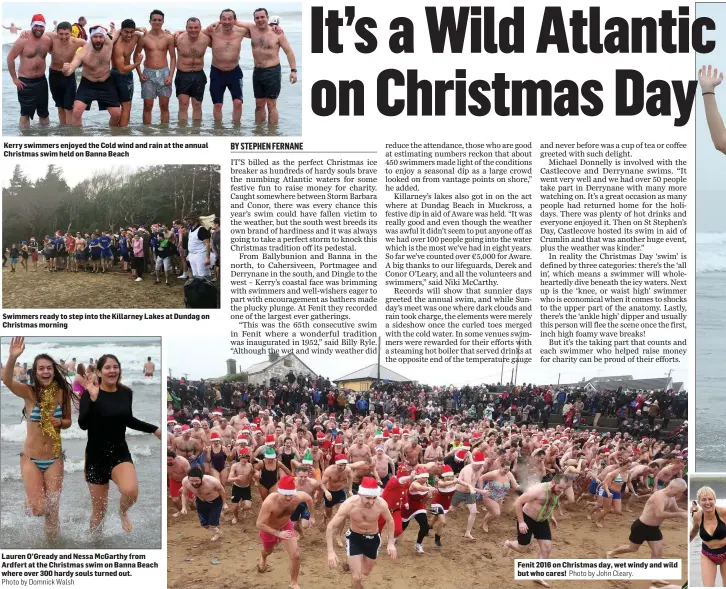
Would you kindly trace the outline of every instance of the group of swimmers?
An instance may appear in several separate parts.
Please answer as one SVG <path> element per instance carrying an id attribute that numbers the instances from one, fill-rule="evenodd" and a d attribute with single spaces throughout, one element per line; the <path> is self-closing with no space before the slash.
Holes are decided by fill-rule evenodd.
<path id="1" fill-rule="evenodd" d="M 122 370 L 118 359 L 112 354 L 103 354 L 79 381 L 80 387 L 72 386 L 67 379 L 67 372 L 49 354 L 38 354 L 33 361 L 28 384 L 14 378 L 14 371 L 25 348 L 24 337 L 12 337 L 8 356 L 2 371 L 2 382 L 12 393 L 23 401 L 23 415 L 27 420 L 27 431 L 20 459 L 20 467 L 26 496 L 25 505 L 28 516 L 44 517 L 46 535 L 50 544 L 56 542 L 60 531 L 59 512 L 64 476 L 64 459 L 61 431 L 72 426 L 74 405 L 78 406 L 78 426 L 88 432 L 84 471 L 91 499 L 90 531 L 95 534 L 101 531 L 108 504 L 109 482 L 113 481 L 120 491 L 119 513 L 124 531 L 130 532 L 133 526 L 128 513 L 138 497 L 138 484 L 136 472 L 125 437 L 127 427 L 161 437 L 161 429 L 155 425 L 141 421 L 133 416 L 133 391 L 121 382 Z"/>
<path id="2" fill-rule="evenodd" d="M 189 277 L 211 277 L 214 271 L 214 279 L 219 279 L 220 222 L 218 218 L 214 219 L 211 230 L 206 228 L 198 217 L 191 217 L 182 221 L 175 221 L 169 228 L 164 224 L 153 224 L 148 232 L 144 227 L 120 229 L 118 233 L 97 230 L 93 234 L 56 231 L 55 238 L 47 235 L 40 244 L 33 235 L 19 244 L 13 243 L 4 255 L 9 261 L 9 272 L 16 272 L 18 265 L 26 271 L 37 271 L 39 258 L 43 258 L 47 272 L 58 271 L 104 273 L 113 269 L 118 261 L 119 268 L 138 282 L 142 281 L 144 273 L 149 266 L 155 269 L 155 283 L 160 283 L 162 274 L 167 285 L 171 286 L 170 278 L 180 271 L 178 278 L 185 279 Z"/>
<path id="3" fill-rule="evenodd" d="M 173 83 L 179 104 L 179 121 L 188 121 L 191 102 L 193 120 L 200 121 L 207 79 L 204 69 L 206 49 L 211 48 L 212 59 L 209 83 L 215 121 L 221 121 L 225 93 L 229 90 L 233 103 L 232 123 L 239 124 L 242 113 L 243 73 L 239 64 L 243 38 L 250 38 L 254 65 L 252 84 L 255 98 L 255 121 L 276 124 L 279 120 L 277 101 L 282 84 L 279 50 L 285 52 L 290 68 L 289 83 L 297 83 L 297 73 L 295 56 L 285 34 L 276 24 L 271 25 L 267 9 L 259 8 L 253 14 L 254 22 L 238 21 L 234 10 L 226 9 L 221 12 L 219 21 L 204 28 L 197 17 L 187 19 L 186 30 L 172 33 L 164 29 L 164 12 L 153 10 L 149 18 L 150 29 L 139 28 L 133 19 L 122 20 L 119 30 L 94 24 L 86 34 L 83 17 L 74 26 L 69 22 L 58 23 L 53 32 L 47 31 L 44 16 L 38 13 L 32 17 L 29 31 L 22 32 L 7 56 L 8 71 L 16 87 L 21 110 L 20 127 L 27 128 L 37 112 L 41 125 L 49 124 L 48 89 L 57 107 L 60 124 L 81 126 L 84 112 L 96 101 L 99 109 L 108 111 L 110 125 L 123 127 L 129 124 L 135 82 L 133 72 L 137 73 L 143 101 L 143 124 L 151 124 L 154 104 L 157 99 L 162 123 L 169 123 L 169 104 Z M 52 58 L 46 79 L 46 57 L 49 53 Z M 80 84 L 76 83 L 75 70 L 81 66 Z"/>
<path id="4" fill-rule="evenodd" d="M 663 537 L 659 527 L 667 518 L 688 519 L 688 511 L 677 506 L 676 501 L 685 497 L 687 486 L 682 477 L 685 466 L 681 448 L 647 438 L 638 441 L 626 436 L 573 431 L 569 428 L 497 427 L 485 419 L 466 429 L 451 421 L 439 427 L 425 419 L 400 430 L 397 424 L 371 417 L 338 423 L 334 414 L 313 424 L 298 414 L 280 422 L 264 409 L 251 422 L 243 409 L 229 421 L 218 409 L 209 421 L 196 415 L 189 424 L 177 424 L 173 415 L 168 417 L 167 460 L 170 496 L 177 510 L 172 517 L 184 516 L 193 504 L 202 526 L 210 531 L 212 542 L 221 536 L 222 515 L 232 504 L 231 525 L 246 521 L 252 514 L 253 486 L 261 498 L 256 523 L 262 545 L 258 571 L 267 571 L 267 559 L 280 542 L 291 560 L 291 587 L 297 588 L 301 550 L 298 541 L 316 521 L 316 511 L 321 509 L 330 567 L 338 565 L 334 546 L 343 547 L 340 533 L 345 519 L 350 518 L 350 529 L 346 532 L 348 564 L 354 588 L 361 587 L 373 568 L 381 542 L 386 541 L 388 554 L 395 559 L 398 539 L 413 521 L 419 524 L 413 551 L 425 554 L 425 540 L 433 529 L 434 548 L 443 549 L 448 510 L 462 504 L 468 513 L 463 536 L 472 542 L 479 506 L 487 510 L 480 527 L 486 534 L 501 514 L 504 501 L 513 491 L 519 495 L 514 502 L 517 537 L 502 544 L 503 551 L 527 552 L 533 536 L 538 543 L 540 558 L 549 558 L 552 547 L 551 523 L 582 499 L 591 496 L 590 515 L 595 533 L 609 513 L 622 514 L 622 496 L 628 496 L 628 503 L 646 500 L 641 516 L 633 522 L 628 542 L 607 552 L 607 558 L 636 551 L 647 541 L 653 558 L 663 558 Z M 425 449 L 418 440 L 427 440 Z"/>

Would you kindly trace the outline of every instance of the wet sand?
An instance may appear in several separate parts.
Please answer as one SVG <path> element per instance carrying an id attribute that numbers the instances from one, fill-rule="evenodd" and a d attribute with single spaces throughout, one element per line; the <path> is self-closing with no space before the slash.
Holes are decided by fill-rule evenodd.
<path id="1" fill-rule="evenodd" d="M 515 520 L 512 509 L 513 497 L 505 501 L 502 516 L 490 525 L 490 532 L 486 535 L 481 529 L 482 513 L 478 516 L 473 535 L 478 539 L 473 542 L 462 538 L 468 513 L 463 505 L 449 514 L 442 539 L 443 549 L 435 550 L 432 531 L 424 541 L 425 555 L 415 554 L 414 547 L 418 525 L 414 522 L 398 541 L 398 560 L 390 561 L 383 544 L 373 573 L 365 584 L 369 588 L 413 589 L 445 587 L 539 587 L 530 581 L 513 582 L 514 554 L 502 556 L 501 545 L 505 539 L 515 539 Z M 176 510 L 168 498 L 168 589 L 183 589 L 204 586 L 220 589 L 283 589 L 289 586 L 288 559 L 280 545 L 267 560 L 273 569 L 263 575 L 256 571 L 261 545 L 255 523 L 260 504 L 259 494 L 253 489 L 253 515 L 241 524 L 231 525 L 231 509 L 223 514 L 222 529 L 224 536 L 214 544 L 209 541 L 210 533 L 200 527 L 198 518 L 194 510 L 179 518 L 170 517 Z M 607 515 L 602 530 L 586 519 L 583 508 L 568 512 L 568 517 L 558 520 L 561 526 L 553 531 L 552 558 L 605 558 L 605 552 L 627 542 L 631 522 L 642 510 L 642 503 L 634 507 L 635 514 L 625 513 L 621 516 Z M 340 589 L 350 587 L 350 574 L 328 568 L 324 531 L 322 523 L 322 507 L 316 510 L 316 526 L 300 540 L 302 560 L 299 584 L 302 589 Z M 683 558 L 683 579 L 672 583 L 680 585 L 687 579 L 686 520 L 666 520 L 661 528 L 664 536 L 664 558 Z M 552 588 L 579 589 L 648 589 L 650 581 L 568 581 L 550 582 Z M 646 543 L 637 555 L 624 555 L 628 558 L 648 558 L 650 553 Z M 345 549 L 336 548 L 339 561 L 346 562 Z M 538 552 L 534 549 L 526 558 L 536 558 Z"/>

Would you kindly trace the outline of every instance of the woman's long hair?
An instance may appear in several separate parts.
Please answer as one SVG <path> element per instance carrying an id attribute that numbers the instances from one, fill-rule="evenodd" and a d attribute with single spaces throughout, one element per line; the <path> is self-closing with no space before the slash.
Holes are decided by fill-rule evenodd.
<path id="1" fill-rule="evenodd" d="M 71 418 L 70 414 L 69 401 L 76 403 L 78 402 L 78 397 L 67 380 L 67 371 L 56 362 L 52 357 L 47 354 L 40 354 L 35 357 L 32 367 L 33 384 L 29 386 L 33 392 L 35 403 L 41 403 L 40 395 L 43 387 L 39 383 L 39 379 L 37 373 L 37 364 L 39 360 L 46 360 L 52 363 L 53 370 L 53 379 L 61 390 L 63 394 L 62 399 L 62 406 L 63 418 Z M 23 417 L 26 417 L 25 410 L 23 408 Z"/>
<path id="2" fill-rule="evenodd" d="M 97 358 L 95 370 L 100 373 L 107 360 L 111 359 L 117 363 L 119 367 L 119 376 L 117 382 L 117 389 L 124 391 L 130 391 L 131 389 L 121 383 L 122 374 L 122 370 L 120 362 L 116 356 L 112 354 L 104 354 L 98 360 Z"/>

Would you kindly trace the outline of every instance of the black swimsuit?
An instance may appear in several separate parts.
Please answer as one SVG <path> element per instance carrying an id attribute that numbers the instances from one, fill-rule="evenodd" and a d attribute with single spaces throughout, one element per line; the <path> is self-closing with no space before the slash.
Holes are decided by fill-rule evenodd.
<path id="1" fill-rule="evenodd" d="M 261 485 L 267 489 L 268 491 L 277 484 L 277 465 L 273 471 L 265 469 L 264 462 L 260 472 L 260 477 L 259 481 Z"/>

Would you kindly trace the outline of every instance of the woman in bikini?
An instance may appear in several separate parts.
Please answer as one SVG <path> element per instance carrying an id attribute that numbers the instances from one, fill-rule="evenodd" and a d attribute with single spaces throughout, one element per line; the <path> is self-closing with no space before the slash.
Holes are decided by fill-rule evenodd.
<path id="1" fill-rule="evenodd" d="M 45 530 L 48 541 L 54 544 L 59 531 L 59 504 L 64 475 L 63 457 L 60 430 L 71 427 L 71 403 L 75 396 L 66 380 L 61 367 L 49 356 L 43 353 L 35 357 L 32 368 L 33 386 L 21 383 L 13 379 L 13 370 L 17 360 L 25 350 L 24 338 L 15 336 L 11 340 L 8 358 L 4 366 L 2 377 L 3 383 L 12 393 L 24 400 L 23 416 L 27 418 L 27 433 L 20 459 L 20 467 L 26 493 L 26 509 L 28 514 L 45 517 Z"/>
<path id="2" fill-rule="evenodd" d="M 621 458 L 618 463 L 618 467 L 609 472 L 603 480 L 598 494 L 602 497 L 602 507 L 600 511 L 594 514 L 592 519 L 598 527 L 602 528 L 602 521 L 607 514 L 611 511 L 618 515 L 622 515 L 622 507 L 621 503 L 623 491 L 627 488 L 632 493 L 634 492 L 630 476 L 630 460 L 626 458 Z"/>
<path id="3" fill-rule="evenodd" d="M 210 474 L 219 480 L 223 486 L 226 484 L 229 472 L 227 461 L 228 456 L 234 455 L 227 448 L 223 446 L 220 434 L 213 430 L 210 434 L 211 445 L 206 450 L 206 461 L 210 466 Z"/>
<path id="4" fill-rule="evenodd" d="M 519 491 L 520 487 L 511 471 L 512 463 L 506 460 L 501 462 L 500 468 L 486 473 L 480 477 L 479 482 L 488 493 L 484 493 L 482 497 L 482 503 L 487 508 L 487 513 L 482 524 L 482 528 L 484 532 L 489 532 L 489 523 L 497 518 L 501 515 L 501 506 L 511 490 Z"/>
<path id="5" fill-rule="evenodd" d="M 709 487 L 703 486 L 697 492 L 698 507 L 692 509 L 693 524 L 690 533 L 690 541 L 694 539 L 696 535 L 700 536 L 702 542 L 701 557 L 701 569 L 702 587 L 715 587 L 717 573 L 720 569 L 722 582 L 726 577 L 726 507 L 716 506 L 716 493 Z"/>

